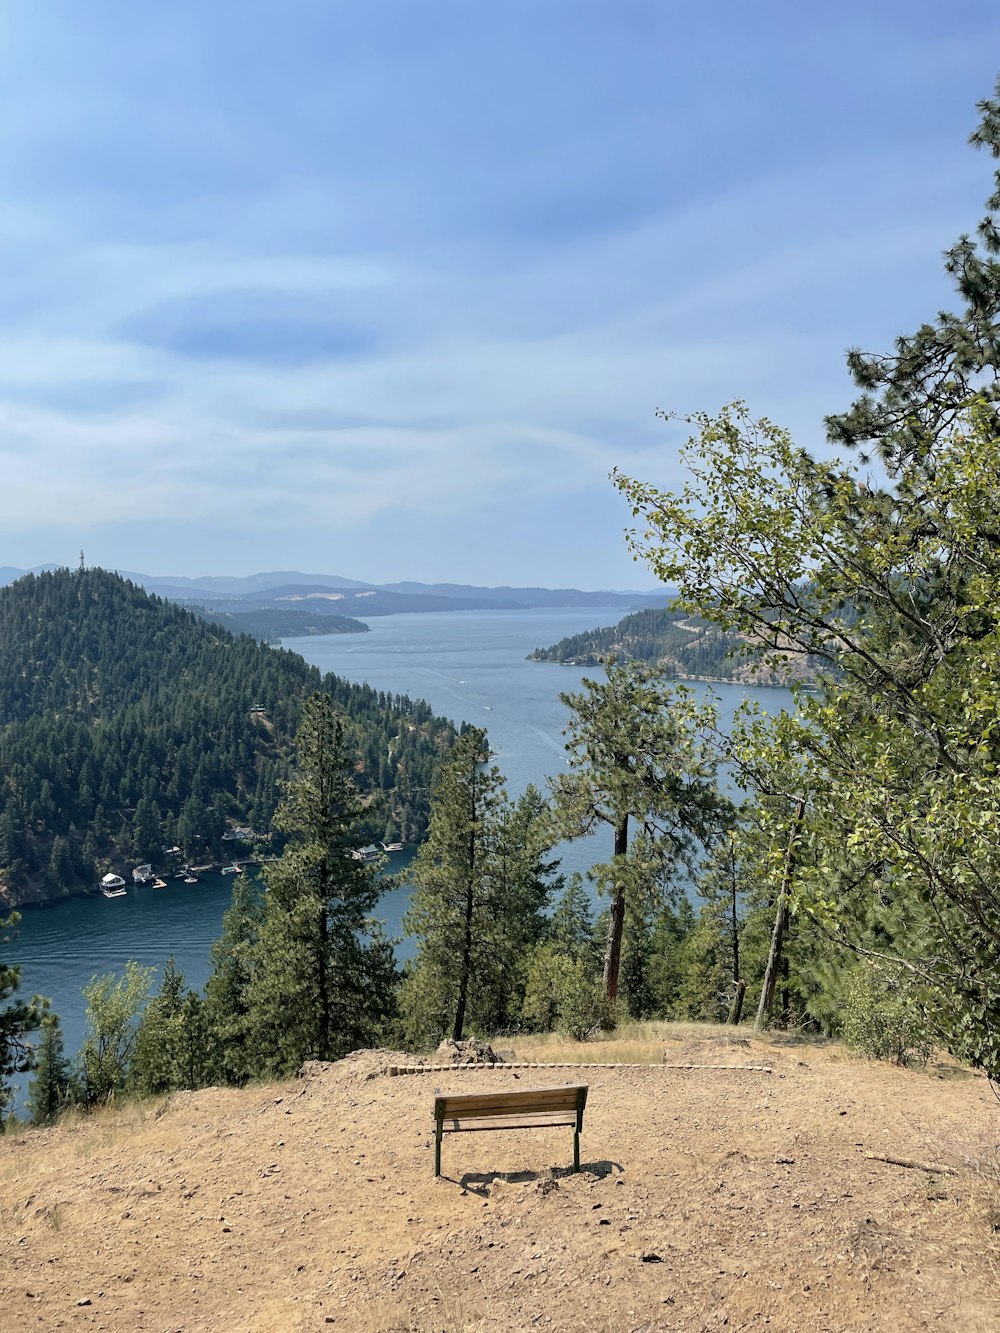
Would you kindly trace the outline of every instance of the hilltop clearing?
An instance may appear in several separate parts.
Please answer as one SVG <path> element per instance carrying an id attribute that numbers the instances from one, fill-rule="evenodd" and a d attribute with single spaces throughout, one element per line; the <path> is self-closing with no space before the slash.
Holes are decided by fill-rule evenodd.
<path id="1" fill-rule="evenodd" d="M 290 1084 L 241 1091 L 209 1089 L 0 1142 L 0 1234 L 6 1259 L 0 1279 L 0 1328 L 143 1330 L 611 1329 L 980 1330 L 995 1326 L 995 1255 L 979 1177 L 962 1164 L 996 1150 L 1000 1111 L 985 1080 L 862 1064 L 836 1047 L 771 1044 L 695 1029 L 623 1054 L 692 1065 L 770 1064 L 773 1074 L 652 1065 L 584 1070 L 590 1089 L 579 1176 L 570 1175 L 571 1133 L 562 1129 L 445 1136 L 442 1180 L 433 1179 L 433 1091 L 578 1082 L 579 1071 L 481 1069 L 387 1078 L 388 1052 L 360 1052 L 334 1065 L 310 1065 Z M 932 1174 L 871 1159 L 870 1152 L 959 1167 L 957 1175 Z M 574 1054 L 608 1057 L 609 1047 L 572 1047 Z"/>

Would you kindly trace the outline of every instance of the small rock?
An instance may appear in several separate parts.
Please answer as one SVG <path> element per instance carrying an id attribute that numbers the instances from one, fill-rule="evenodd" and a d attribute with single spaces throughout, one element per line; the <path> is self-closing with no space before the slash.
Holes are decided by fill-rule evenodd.
<path id="1" fill-rule="evenodd" d="M 76 1305 L 79 1307 L 91 1306 L 92 1302 L 90 1298 L 82 1298 L 77 1300 Z"/>
<path id="2" fill-rule="evenodd" d="M 648 1252 L 642 1253 L 640 1257 L 642 1263 L 660 1263 L 664 1262 L 662 1256 L 657 1253 L 649 1250 Z"/>

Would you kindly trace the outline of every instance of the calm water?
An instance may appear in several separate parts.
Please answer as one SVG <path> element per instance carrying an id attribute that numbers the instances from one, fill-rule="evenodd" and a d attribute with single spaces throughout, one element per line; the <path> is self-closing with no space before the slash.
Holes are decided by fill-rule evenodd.
<path id="1" fill-rule="evenodd" d="M 568 713 L 558 693 L 577 689 L 582 678 L 595 670 L 524 661 L 532 649 L 589 628 L 616 623 L 621 609 L 577 609 L 414 614 L 373 619 L 370 634 L 291 640 L 287 644 L 319 668 L 388 691 L 427 699 L 436 713 L 485 727 L 513 796 L 532 782 L 539 786 L 566 766 L 561 731 Z M 171 953 L 191 986 L 200 987 L 208 977 L 210 943 L 218 936 L 231 889 L 231 879 L 205 875 L 197 886 L 170 879 L 168 889 L 130 888 L 127 898 L 111 900 L 98 896 L 21 909 L 19 935 L 8 955 L 22 964 L 22 993 L 48 995 L 62 1019 L 69 1051 L 78 1049 L 83 1033 L 82 987 L 93 975 L 122 968 L 127 959 L 160 966 Z M 610 833 L 563 847 L 563 869 L 584 871 L 611 852 Z M 379 910 L 391 934 L 399 935 L 407 897 L 405 888 L 385 897 Z M 740 686 L 711 686 L 727 719 L 748 692 Z M 777 711 L 789 697 L 781 690 L 753 691 L 770 711 Z M 391 857 L 393 871 L 406 867 L 413 852 Z"/>

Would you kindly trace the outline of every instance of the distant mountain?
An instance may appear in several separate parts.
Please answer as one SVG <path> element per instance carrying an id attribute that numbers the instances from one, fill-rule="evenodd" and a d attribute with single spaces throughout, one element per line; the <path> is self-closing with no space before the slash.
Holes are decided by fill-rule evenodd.
<path id="1" fill-rule="evenodd" d="M 458 610 L 523 610 L 535 607 L 620 607 L 623 611 L 666 606 L 673 596 L 669 590 L 637 591 L 588 591 L 572 588 L 488 586 L 404 581 L 380 585 L 334 575 L 281 571 L 261 572 L 246 576 L 154 576 L 132 571 L 118 571 L 122 576 L 168 601 L 199 605 L 210 611 L 231 613 L 268 610 L 307 609 L 311 615 L 335 614 L 352 617 L 368 617 L 414 612 L 434 612 Z M 28 571 L 0 566 L 0 586 L 11 583 Z M 57 565 L 47 565 L 29 572 L 58 569 Z"/>
<path id="2" fill-rule="evenodd" d="M 5 566 L 0 566 L 0 587 L 9 585 L 29 573 L 36 574 L 54 571 L 60 567 L 52 563 L 27 569 Z"/>
<path id="3" fill-rule="evenodd" d="M 673 594 L 667 590 L 650 592 L 602 590 L 586 591 L 570 588 L 551 589 L 540 587 L 485 587 L 447 583 L 427 584 L 416 582 L 401 582 L 378 586 L 384 591 L 412 595 L 430 595 L 463 600 L 472 600 L 511 607 L 568 607 L 572 606 L 629 607 L 665 606 Z"/>
<path id="4" fill-rule="evenodd" d="M 375 617 L 403 613 L 487 609 L 500 609 L 499 604 L 482 599 L 465 601 L 453 598 L 409 595 L 382 591 L 375 588 L 364 588 L 358 591 L 329 588 L 316 585 L 289 585 L 261 592 L 236 596 L 204 593 L 187 594 L 181 599 L 174 598 L 160 590 L 159 594 L 170 600 L 179 600 L 189 608 L 236 614 L 260 611 L 306 610 L 313 617 Z"/>
<path id="5" fill-rule="evenodd" d="M 273 571 L 244 576 L 206 576 L 195 578 L 180 576 L 153 576 L 127 571 L 118 571 L 125 577 L 145 588 L 171 600 L 196 599 L 203 593 L 234 597 L 264 593 L 282 586 L 316 586 L 340 589 L 359 589 L 370 588 L 375 585 L 334 575 L 315 575 L 294 571 Z"/>
<path id="6" fill-rule="evenodd" d="M 306 606 L 314 612 L 325 608 L 340 615 L 366 616 L 387 615 L 408 612 L 424 612 L 489 609 L 519 609 L 524 605 L 516 602 L 503 603 L 484 597 L 460 598 L 428 594 L 407 594 L 371 587 L 357 591 L 320 588 L 313 586 L 290 586 L 272 589 L 267 593 L 241 599 L 244 604 L 252 600 L 256 604 L 279 607 L 294 606 Z"/>

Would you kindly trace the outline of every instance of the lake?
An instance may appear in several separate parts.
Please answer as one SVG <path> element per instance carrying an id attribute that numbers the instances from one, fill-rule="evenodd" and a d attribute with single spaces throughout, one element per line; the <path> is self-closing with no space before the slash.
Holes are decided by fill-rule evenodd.
<path id="1" fill-rule="evenodd" d="M 541 787 L 565 766 L 562 732 L 568 713 L 558 694 L 577 689 L 583 677 L 599 671 L 524 660 L 531 650 L 590 628 L 617 623 L 622 609 L 573 608 L 412 614 L 373 618 L 369 634 L 288 640 L 285 644 L 321 669 L 379 689 L 427 699 L 436 713 L 485 727 L 513 797 L 532 782 Z M 82 986 L 96 974 L 121 969 L 129 958 L 159 966 L 172 955 L 190 985 L 200 988 L 208 977 L 210 943 L 218 936 L 231 891 L 231 879 L 207 874 L 197 886 L 170 879 L 167 889 L 130 888 L 126 898 L 83 897 L 22 909 L 18 936 L 8 956 L 22 965 L 22 994 L 47 994 L 62 1019 L 68 1051 L 76 1052 L 83 1038 Z M 782 690 L 754 690 L 728 685 L 694 686 L 715 693 L 725 723 L 749 692 L 775 713 L 790 697 Z M 583 871 L 611 854 L 611 831 L 562 847 L 563 869 Z M 399 935 L 408 892 L 404 888 L 384 897 L 379 910 L 391 934 Z M 413 849 L 390 858 L 392 871 L 406 867 Z"/>

